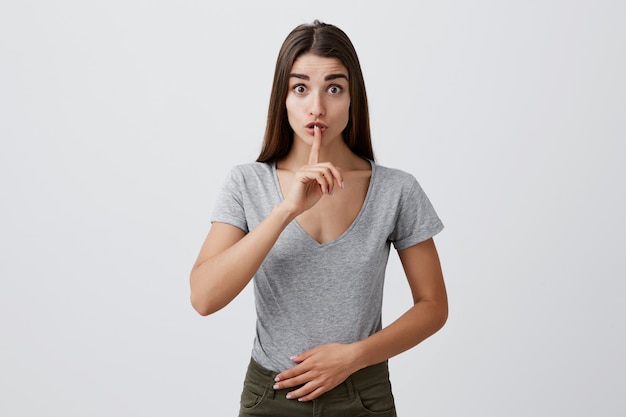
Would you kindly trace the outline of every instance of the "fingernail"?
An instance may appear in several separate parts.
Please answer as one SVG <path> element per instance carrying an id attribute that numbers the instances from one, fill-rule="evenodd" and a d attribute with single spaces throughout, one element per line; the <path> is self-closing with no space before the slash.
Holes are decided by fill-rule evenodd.
<path id="1" fill-rule="evenodd" d="M 280 379 L 277 375 L 274 379 L 275 382 L 279 382 L 280 380 Z"/>
<path id="2" fill-rule="evenodd" d="M 341 183 L 341 187 L 344 188 L 345 188 L 345 184 L 343 180 Z"/>
<path id="3" fill-rule="evenodd" d="M 287 394 L 286 397 L 288 399 L 292 399 L 292 398 L 291 394 Z"/>
<path id="4" fill-rule="evenodd" d="M 278 384 L 274 384 L 273 387 L 274 390 L 276 390 L 280 389 Z"/>
<path id="5" fill-rule="evenodd" d="M 296 356 L 292 356 L 288 359 L 293 360 L 294 360 L 298 357 Z"/>

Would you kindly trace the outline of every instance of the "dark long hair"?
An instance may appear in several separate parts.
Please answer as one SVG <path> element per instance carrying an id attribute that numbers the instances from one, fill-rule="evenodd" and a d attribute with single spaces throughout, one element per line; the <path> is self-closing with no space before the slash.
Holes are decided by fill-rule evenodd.
<path id="1" fill-rule="evenodd" d="M 362 157 L 374 160 L 370 130 L 368 106 L 364 81 L 356 50 L 347 35 L 338 27 L 315 20 L 312 24 L 299 25 L 289 34 L 283 43 L 278 55 L 271 92 L 263 146 L 257 161 L 262 162 L 276 161 L 287 155 L 293 143 L 293 131 L 288 121 L 286 106 L 286 99 L 288 92 L 289 75 L 294 62 L 303 54 L 310 53 L 321 57 L 336 58 L 345 66 L 349 73 L 349 90 L 351 99 L 349 121 L 343 132 L 343 139 L 352 152 Z"/>

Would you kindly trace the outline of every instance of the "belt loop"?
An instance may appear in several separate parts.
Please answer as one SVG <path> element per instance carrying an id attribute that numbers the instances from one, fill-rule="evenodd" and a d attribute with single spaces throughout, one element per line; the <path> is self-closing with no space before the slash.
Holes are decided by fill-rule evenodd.
<path id="1" fill-rule="evenodd" d="M 268 395 L 267 395 L 271 400 L 275 399 L 276 391 L 272 386 L 268 387 L 265 389 L 268 391 Z"/>
<path id="2" fill-rule="evenodd" d="M 356 394 L 351 374 L 346 380 L 345 382 L 350 402 L 352 402 L 355 400 Z"/>
<path id="3" fill-rule="evenodd" d="M 272 398 L 270 399 L 274 399 L 276 395 L 276 391 L 273 387 L 275 383 L 275 378 L 278 374 L 273 372 L 269 375 L 268 388 L 266 388 L 270 391 L 269 396 Z"/>

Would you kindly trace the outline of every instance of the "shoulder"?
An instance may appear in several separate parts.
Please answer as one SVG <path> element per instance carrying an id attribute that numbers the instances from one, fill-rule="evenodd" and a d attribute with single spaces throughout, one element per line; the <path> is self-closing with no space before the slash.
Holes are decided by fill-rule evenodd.
<path id="1" fill-rule="evenodd" d="M 272 174 L 272 166 L 270 163 L 258 162 L 251 162 L 249 163 L 239 164 L 232 167 L 230 172 L 241 175 L 251 175 L 249 174 L 263 175 Z"/>
<path id="2" fill-rule="evenodd" d="M 271 196 L 272 200 L 276 193 L 276 186 L 274 165 L 269 163 L 252 162 L 233 166 L 225 181 L 225 188 L 236 194 L 243 199 L 247 199 L 262 201 L 269 201 Z"/>
<path id="3" fill-rule="evenodd" d="M 271 164 L 259 162 L 252 162 L 248 163 L 236 165 L 232 167 L 228 175 L 228 180 L 240 183 L 252 181 L 269 181 L 273 176 L 273 169 Z"/>
<path id="4" fill-rule="evenodd" d="M 395 189 L 400 189 L 404 191 L 410 191 L 416 188 L 419 188 L 419 184 L 414 175 L 406 171 L 377 164 L 373 162 L 372 166 L 374 174 L 375 180 L 377 182 L 383 186 Z"/>

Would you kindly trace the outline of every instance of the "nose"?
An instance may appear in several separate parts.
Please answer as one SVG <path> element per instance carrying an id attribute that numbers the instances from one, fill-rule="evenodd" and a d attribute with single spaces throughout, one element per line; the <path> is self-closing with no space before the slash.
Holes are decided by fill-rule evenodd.
<path id="1" fill-rule="evenodd" d="M 310 95 L 311 100 L 310 103 L 310 115 L 316 117 L 322 117 L 325 113 L 325 107 L 323 102 L 323 98 L 321 97 L 321 93 L 314 93 Z"/>

